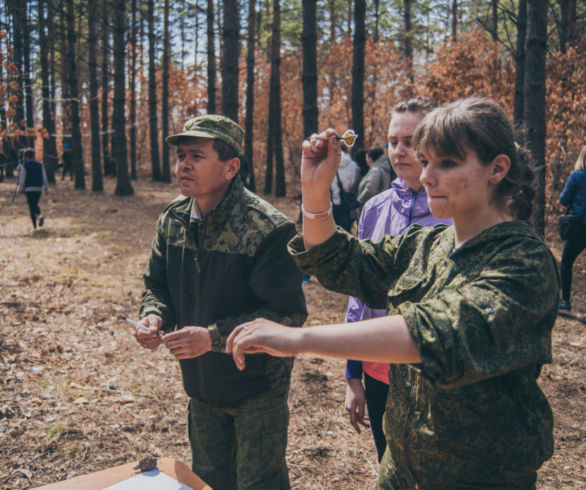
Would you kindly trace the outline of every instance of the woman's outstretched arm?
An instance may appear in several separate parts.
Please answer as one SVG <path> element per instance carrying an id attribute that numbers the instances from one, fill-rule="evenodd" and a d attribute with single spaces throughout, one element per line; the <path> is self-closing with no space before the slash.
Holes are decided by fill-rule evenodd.
<path id="1" fill-rule="evenodd" d="M 409 332 L 404 318 L 398 315 L 375 318 L 350 324 L 333 324 L 299 329 L 286 327 L 262 318 L 238 326 L 227 339 L 227 353 L 231 353 L 238 368 L 243 369 L 245 365 L 245 354 L 266 353 L 275 356 L 285 357 L 307 352 L 331 357 L 359 359 L 366 361 L 385 362 L 403 364 L 420 362 L 419 352 Z"/>

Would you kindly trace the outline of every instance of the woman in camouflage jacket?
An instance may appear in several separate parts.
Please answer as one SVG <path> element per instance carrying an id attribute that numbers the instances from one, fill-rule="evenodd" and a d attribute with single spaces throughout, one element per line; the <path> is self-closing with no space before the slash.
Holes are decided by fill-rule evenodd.
<path id="1" fill-rule="evenodd" d="M 380 466 L 379 488 L 535 488 L 538 467 L 553 454 L 552 411 L 537 382 L 542 365 L 551 361 L 551 333 L 559 300 L 559 280 L 554 259 L 546 245 L 533 232 L 526 222 L 531 213 L 532 171 L 514 140 L 511 125 L 501 109 L 487 99 L 471 98 L 431 111 L 416 128 L 413 142 L 425 165 L 420 179 L 427 192 L 430 209 L 437 218 L 453 218 L 454 226 L 438 225 L 432 228 L 412 226 L 399 236 L 383 238 L 380 242 L 361 241 L 336 229 L 328 212 L 317 213 L 328 207 L 326 182 L 334 176 L 339 150 L 334 137 L 322 144 L 314 139 L 304 143 L 302 165 L 304 234 L 293 239 L 288 248 L 306 272 L 315 276 L 329 289 L 359 297 L 369 308 L 386 308 L 388 316 L 345 325 L 290 329 L 262 319 L 237 327 L 226 343 L 240 369 L 244 366 L 244 353 L 265 351 L 278 356 L 303 352 L 392 363 L 389 373 L 390 386 L 384 425 L 388 446 Z M 335 136 L 335 130 L 326 130 L 326 136 Z"/>

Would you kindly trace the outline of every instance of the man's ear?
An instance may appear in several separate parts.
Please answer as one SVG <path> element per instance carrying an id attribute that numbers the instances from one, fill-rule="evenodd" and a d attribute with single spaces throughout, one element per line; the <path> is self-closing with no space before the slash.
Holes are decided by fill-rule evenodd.
<path id="1" fill-rule="evenodd" d="M 226 162 L 225 170 L 225 174 L 226 180 L 232 180 L 237 174 L 240 169 L 240 164 L 241 166 L 240 159 L 238 158 L 232 158 Z"/>
<path id="2" fill-rule="evenodd" d="M 505 154 L 498 154 L 494 159 L 491 165 L 490 182 L 495 185 L 499 184 L 506 176 L 510 170 L 511 162 L 510 158 Z"/>

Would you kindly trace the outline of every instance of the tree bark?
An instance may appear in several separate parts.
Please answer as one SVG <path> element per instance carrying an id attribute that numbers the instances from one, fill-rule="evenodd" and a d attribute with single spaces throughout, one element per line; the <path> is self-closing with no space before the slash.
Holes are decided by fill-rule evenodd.
<path id="1" fill-rule="evenodd" d="M 170 47 L 169 24 L 169 0 L 164 0 L 164 23 L 163 56 L 162 85 L 162 142 L 161 146 L 162 154 L 162 171 L 161 180 L 167 182 L 171 182 L 170 169 L 170 162 L 169 147 L 165 140 L 169 133 L 169 81 Z"/>
<path id="2" fill-rule="evenodd" d="M 275 175 L 276 179 L 275 196 L 284 196 L 286 192 L 284 173 L 284 167 L 282 143 L 281 116 L 280 77 L 280 65 L 281 61 L 280 52 L 280 0 L 273 0 L 273 15 L 271 45 L 271 68 L 269 102 L 269 118 L 267 144 L 267 166 L 265 180 L 265 194 L 271 193 L 272 189 L 273 161 L 273 156 L 275 159 Z"/>
<path id="3" fill-rule="evenodd" d="M 352 127 L 358 135 L 360 143 L 359 146 L 364 144 L 364 82 L 365 64 L 364 60 L 365 56 L 365 0 L 356 0 L 354 13 L 355 25 L 352 76 Z"/>
<path id="4" fill-rule="evenodd" d="M 79 113 L 79 102 L 77 72 L 76 48 L 77 36 L 75 28 L 74 0 L 66 0 L 66 7 L 67 29 L 67 50 L 68 70 L 69 92 L 70 97 L 69 104 L 71 123 L 71 141 L 73 160 L 75 189 L 85 189 L 85 171 L 84 167 L 82 143 L 80 114 Z"/>
<path id="5" fill-rule="evenodd" d="M 514 124 L 519 134 L 517 137 L 519 138 L 523 136 L 521 129 L 524 123 L 524 94 L 525 72 L 525 46 L 527 34 L 527 0 L 519 0 L 517 20 L 517 37 L 515 59 L 516 70 L 515 75 L 514 104 Z"/>
<path id="6" fill-rule="evenodd" d="M 498 0 L 491 0 L 491 36 L 493 41 L 498 41 Z"/>
<path id="7" fill-rule="evenodd" d="M 158 132 L 157 109 L 156 80 L 155 57 L 155 43 L 154 20 L 154 0 L 148 0 L 148 6 L 147 13 L 148 19 L 149 59 L 149 98 L 149 117 L 150 139 L 152 174 L 152 180 L 158 181 L 161 180 L 158 140 L 159 136 Z"/>
<path id="8" fill-rule="evenodd" d="M 336 25 L 336 17 L 335 0 L 329 0 L 328 3 L 329 7 L 330 21 L 329 25 L 330 29 L 330 48 L 334 46 L 336 42 L 336 31 L 335 33 Z M 306 0 L 303 0 L 303 11 L 304 13 L 306 8 L 305 3 L 309 3 L 313 4 L 313 10 L 316 10 L 316 1 L 310 2 L 306 2 Z M 304 15 L 304 23 L 305 21 L 305 12 Z M 304 28 L 305 30 L 305 23 Z"/>
<path id="9" fill-rule="evenodd" d="M 47 137 L 43 139 L 43 158 L 49 183 L 55 183 L 55 174 L 58 164 L 58 160 L 55 137 L 55 124 L 51 113 L 49 75 L 49 64 L 47 36 L 46 32 L 47 24 L 45 13 L 45 0 L 38 0 L 38 25 L 41 72 L 42 94 L 42 112 L 43 126 L 47 132 Z"/>
<path id="10" fill-rule="evenodd" d="M 545 230 L 545 176 L 546 172 L 545 153 L 546 123 L 545 118 L 546 95 L 545 76 L 546 44 L 547 40 L 547 0 L 527 0 L 527 33 L 526 56 L 526 68 L 524 90 L 524 100 L 532 102 L 525 104 L 524 110 L 527 133 L 527 145 L 535 162 L 536 177 L 535 182 L 535 209 L 533 215 L 533 224 L 536 231 L 543 239 Z"/>
<path id="11" fill-rule="evenodd" d="M 245 142 L 244 147 L 245 167 L 243 174 L 243 179 L 246 186 L 252 191 L 256 191 L 256 185 L 254 171 L 253 148 L 254 108 L 255 60 L 256 10 L 256 0 L 248 0 L 248 24 L 246 65 L 247 69 L 245 123 Z"/>
<path id="12" fill-rule="evenodd" d="M 559 48 L 561 53 L 565 54 L 566 52 L 567 45 L 574 40 L 576 33 L 576 6 L 577 8 L 576 0 L 558 0 L 560 7 L 559 39 Z"/>
<path id="13" fill-rule="evenodd" d="M 129 175 L 127 157 L 127 150 L 125 106 L 125 47 L 126 41 L 125 37 L 126 27 L 126 0 L 115 0 L 114 17 L 113 42 L 114 54 L 114 101 L 113 108 L 114 150 L 115 148 L 114 157 L 117 168 L 117 182 L 115 194 L 121 196 L 134 194 Z"/>
<path id="14" fill-rule="evenodd" d="M 136 0 L 132 0 L 131 5 L 131 20 L 132 24 L 131 29 L 130 42 L 131 50 L 129 75 L 130 79 L 130 104 L 129 108 L 130 130 L 130 143 L 129 147 L 130 151 L 130 157 L 131 171 L 130 175 L 132 180 L 137 180 L 137 170 L 136 165 L 137 161 L 136 152 L 137 139 L 136 122 L 136 74 L 137 52 L 137 24 L 136 13 L 137 9 Z"/>
<path id="15" fill-rule="evenodd" d="M 26 124 L 28 128 L 33 128 L 34 124 L 33 107 L 34 107 L 32 85 L 30 74 L 31 74 L 31 40 L 29 23 L 28 18 L 28 4 L 27 0 L 20 0 L 20 7 L 22 10 L 21 23 L 22 21 L 23 43 L 23 57 L 24 77 L 25 99 Z M 34 136 L 28 138 L 28 142 L 29 146 L 34 146 Z"/>
<path id="16" fill-rule="evenodd" d="M 207 84 L 207 95 L 208 99 L 207 106 L 207 110 L 208 114 L 216 114 L 216 68 L 215 47 L 214 24 L 214 5 L 213 0 L 208 0 L 207 3 L 207 73 L 208 77 Z"/>
<path id="17" fill-rule="evenodd" d="M 316 2 L 312 0 L 303 0 L 302 6 L 303 10 L 303 26 L 302 39 L 303 61 L 302 76 L 303 98 L 303 134 L 305 139 L 318 131 L 318 117 L 317 92 L 318 86 L 317 63 L 317 35 Z"/>
<path id="18" fill-rule="evenodd" d="M 222 70 L 222 114 L 238 123 L 238 110 L 239 106 L 238 101 L 239 77 L 239 55 L 240 49 L 239 36 L 240 24 L 239 26 L 238 0 L 224 0 L 223 5 L 223 44 L 221 70 Z"/>
<path id="19" fill-rule="evenodd" d="M 109 38 L 110 34 L 109 17 L 109 0 L 102 0 L 102 64 L 101 68 L 102 96 L 101 106 L 102 136 L 102 154 L 104 175 L 109 176 L 114 175 L 114 172 L 111 158 L 110 147 L 109 117 L 109 82 L 110 76 L 109 61 L 110 53 Z"/>
<path id="20" fill-rule="evenodd" d="M 411 19 L 412 13 L 412 0 L 404 0 L 404 9 L 403 13 L 404 27 L 404 54 L 408 64 L 408 76 L 410 81 L 413 82 L 414 80 L 413 65 L 413 60 L 412 37 L 413 36 Z"/>
<path id="21" fill-rule="evenodd" d="M 451 11 L 452 23 L 451 21 L 452 32 L 451 34 L 452 42 L 457 42 L 458 38 L 458 18 L 459 20 L 458 11 L 458 0 L 453 0 L 452 3 Z"/>
<path id="22" fill-rule="evenodd" d="M 24 80 L 23 53 L 23 24 L 22 20 L 23 10 L 23 6 L 19 0 L 8 0 L 7 6 L 9 11 L 12 16 L 12 29 L 13 33 L 12 40 L 13 55 L 12 60 L 16 70 L 15 77 L 17 84 L 16 90 L 12 89 L 12 92 L 16 91 L 17 99 L 13 105 L 16 113 L 14 119 L 19 129 L 23 129 L 23 127 L 26 123 L 25 118 L 25 108 L 24 103 L 25 99 Z"/>
<path id="23" fill-rule="evenodd" d="M 89 72 L 89 80 L 90 98 L 89 102 L 90 114 L 91 142 L 92 166 L 92 191 L 103 191 L 103 184 L 101 163 L 100 130 L 98 92 L 97 65 L 97 46 L 96 19 L 94 15 L 88 15 L 88 24 Z M 96 0 L 88 0 L 88 8 L 89 12 L 96 12 Z"/>

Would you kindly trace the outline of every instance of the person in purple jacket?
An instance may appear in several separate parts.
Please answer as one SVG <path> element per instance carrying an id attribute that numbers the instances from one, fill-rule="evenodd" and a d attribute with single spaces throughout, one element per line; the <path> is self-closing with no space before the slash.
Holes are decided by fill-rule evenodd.
<path id="1" fill-rule="evenodd" d="M 434 102 L 421 96 L 397 103 L 392 112 L 388 135 L 388 155 L 393 169 L 398 177 L 391 183 L 391 187 L 368 200 L 363 209 L 358 227 L 358 235 L 359 239 L 370 238 L 377 241 L 386 235 L 398 235 L 412 224 L 430 226 L 440 223 L 451 224 L 451 219 L 445 220 L 437 219 L 430 213 L 425 190 L 419 180 L 423 167 L 411 145 L 411 138 L 419 121 L 436 106 Z M 389 367 L 388 363 L 365 362 L 348 359 L 346 373 L 347 388 L 346 392 L 345 407 L 349 414 L 350 422 L 357 432 L 361 433 L 360 426 L 368 427 L 370 424 L 380 463 L 387 444 L 382 427 L 382 422 L 389 386 L 388 373 Z M 350 297 L 346 317 L 347 323 L 378 317 L 386 315 L 385 310 L 374 310 L 367 307 L 358 298 Z M 365 416 L 365 403 L 368 410 L 368 422 Z"/>

